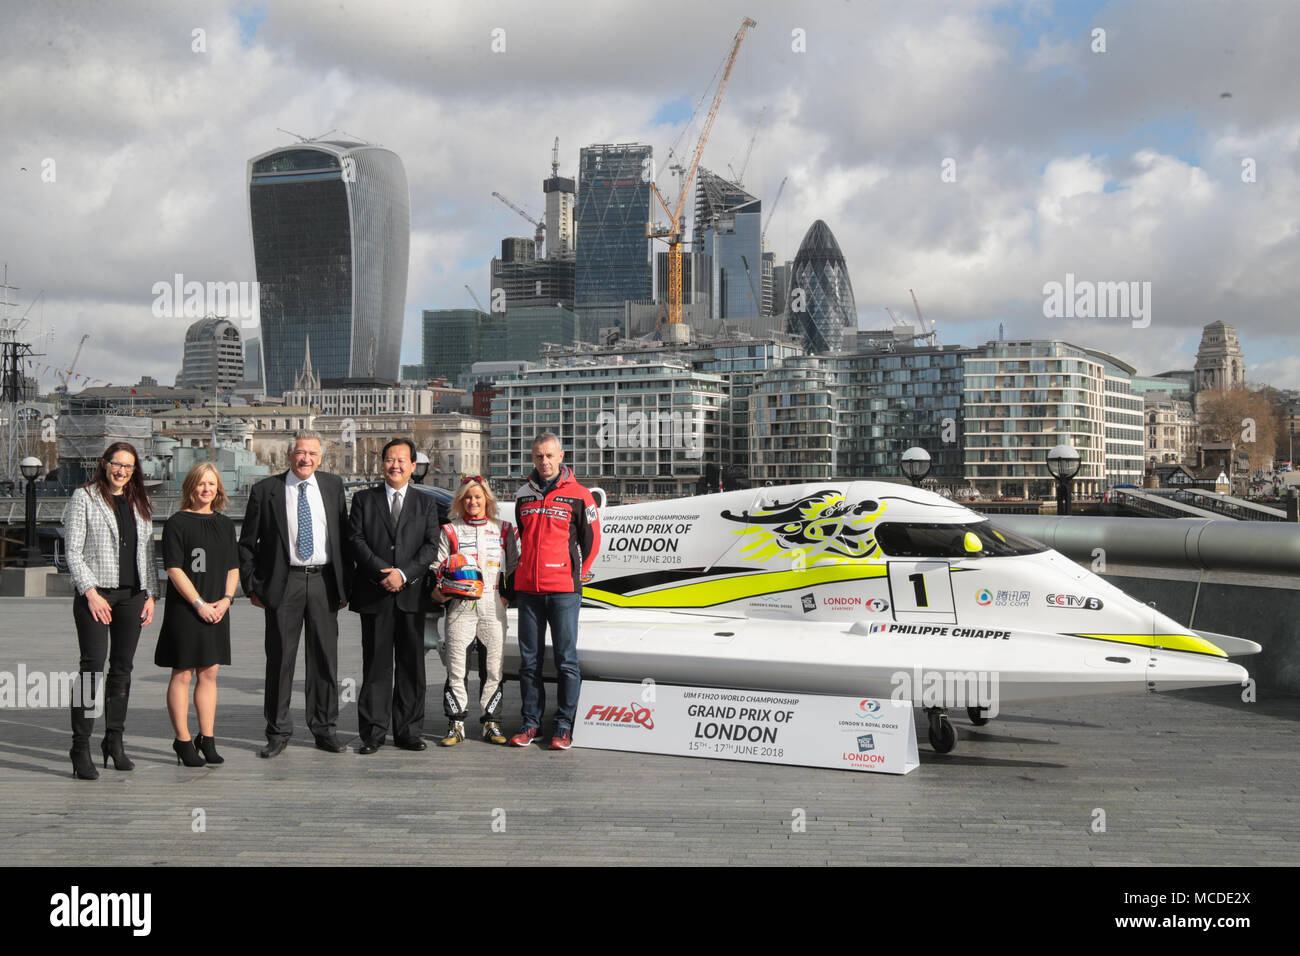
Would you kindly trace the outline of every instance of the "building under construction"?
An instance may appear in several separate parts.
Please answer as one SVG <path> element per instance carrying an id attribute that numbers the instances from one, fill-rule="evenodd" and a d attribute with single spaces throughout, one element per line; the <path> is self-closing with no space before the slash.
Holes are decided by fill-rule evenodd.
<path id="1" fill-rule="evenodd" d="M 533 240 L 520 237 L 510 237 L 502 240 L 502 256 L 491 260 L 490 281 L 494 302 L 500 292 L 504 293 L 505 312 L 522 307 L 557 306 L 573 311 L 574 306 L 574 285 L 575 263 L 574 257 L 536 259 Z"/>

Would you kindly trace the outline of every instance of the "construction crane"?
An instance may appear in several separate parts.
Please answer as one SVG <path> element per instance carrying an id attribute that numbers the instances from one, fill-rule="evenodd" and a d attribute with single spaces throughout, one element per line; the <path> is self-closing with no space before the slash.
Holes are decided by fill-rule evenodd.
<path id="1" fill-rule="evenodd" d="M 469 285 L 465 284 L 464 286 L 473 299 L 480 311 L 486 313 L 487 311 L 483 306 L 477 296 Z"/>
<path id="2" fill-rule="evenodd" d="M 762 303 L 754 284 L 751 270 L 746 256 L 742 255 L 741 260 L 744 267 L 751 293 L 751 299 L 756 305 L 756 307 L 761 313 Z"/>
<path id="3" fill-rule="evenodd" d="M 899 336 L 895 330 L 894 341 L 903 340 L 910 342 L 916 342 L 924 340 L 929 340 L 930 344 L 934 345 L 935 332 L 925 332 L 923 328 L 918 334 Z M 910 329 L 912 326 L 902 320 L 888 307 L 884 307 L 884 309 L 890 317 L 896 331 L 900 327 L 905 327 Z"/>
<path id="4" fill-rule="evenodd" d="M 785 186 L 789 176 L 785 176 L 782 180 L 778 188 L 775 198 L 769 207 L 766 225 L 763 226 L 760 237 L 760 245 L 764 244 L 767 230 L 771 223 L 776 207 L 780 200 Z"/>
<path id="5" fill-rule="evenodd" d="M 536 246 L 536 259 L 543 259 L 543 246 L 545 235 L 545 225 L 544 221 L 536 219 L 522 208 L 498 192 L 493 191 L 492 195 L 536 227 L 534 239 Z M 558 151 L 558 137 L 556 141 Z M 554 164 L 558 167 L 558 161 Z"/>
<path id="6" fill-rule="evenodd" d="M 651 183 L 651 190 L 670 219 L 667 227 L 647 226 L 647 237 L 666 240 L 669 248 L 669 326 L 674 327 L 680 326 L 682 321 L 681 244 L 685 225 L 683 211 L 701 156 L 746 31 L 757 23 L 747 16 L 734 36 L 723 74 L 682 184 L 675 210 L 671 210 L 656 184 Z"/>
<path id="7" fill-rule="evenodd" d="M 926 334 L 926 324 L 921 312 L 914 290 L 909 287 L 909 293 L 911 294 L 922 334 Z M 934 330 L 933 320 L 931 323 L 931 331 L 927 334 L 932 337 L 932 343 L 937 340 L 934 338 L 937 334 Z"/>
<path id="8" fill-rule="evenodd" d="M 737 185 L 743 185 L 743 176 L 748 165 L 767 107 L 764 105 L 760 113 L 738 171 L 728 163 L 728 169 L 732 172 L 733 180 Z"/>
<path id="9" fill-rule="evenodd" d="M 552 156 L 552 178 L 558 178 L 559 158 L 558 160 L 559 142 L 558 135 L 554 141 Z"/>
<path id="10" fill-rule="evenodd" d="M 56 369 L 56 374 L 61 383 L 55 390 L 67 393 L 69 382 L 74 373 L 79 357 L 80 353 L 85 342 L 89 337 L 89 332 L 82 335 L 74 354 L 72 361 L 66 370 L 60 369 Z"/>

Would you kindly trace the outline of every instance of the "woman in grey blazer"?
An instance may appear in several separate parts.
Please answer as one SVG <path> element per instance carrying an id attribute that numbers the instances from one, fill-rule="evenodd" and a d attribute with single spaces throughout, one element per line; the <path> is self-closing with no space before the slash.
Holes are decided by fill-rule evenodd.
<path id="1" fill-rule="evenodd" d="M 78 689 L 71 710 L 73 744 L 70 752 L 75 778 L 97 779 L 89 746 L 97 706 L 102 703 L 106 729 L 101 748 L 106 766 L 111 756 L 116 770 L 129 771 L 135 765 L 124 752 L 122 739 L 134 656 L 142 627 L 152 623 L 156 591 L 151 509 L 141 476 L 137 452 L 128 442 L 114 442 L 104 451 L 93 479 L 74 492 L 63 516 L 67 560 L 77 594 L 73 605 L 80 652 Z M 106 685 L 96 691 L 97 677 L 108 661 Z"/>

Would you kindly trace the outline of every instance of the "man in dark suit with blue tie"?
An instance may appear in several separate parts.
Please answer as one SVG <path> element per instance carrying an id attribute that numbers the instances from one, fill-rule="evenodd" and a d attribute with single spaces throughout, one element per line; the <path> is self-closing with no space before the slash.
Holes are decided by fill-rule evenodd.
<path id="1" fill-rule="evenodd" d="M 254 606 L 265 609 L 266 672 L 264 705 L 267 744 L 258 755 L 270 759 L 285 750 L 293 729 L 289 708 L 299 639 L 306 625 L 306 720 L 319 749 L 339 753 L 346 749 L 335 735 L 338 712 L 337 651 L 337 611 L 347 603 L 352 569 L 343 541 L 347 515 L 343 485 L 339 476 L 317 471 L 324 450 L 320 434 L 313 432 L 297 432 L 289 448 L 290 471 L 258 481 L 251 491 L 240 537 L 241 584 Z"/>
<path id="2" fill-rule="evenodd" d="M 372 754 L 382 747 L 391 722 L 396 744 L 404 749 L 422 752 L 426 683 L 423 635 L 425 614 L 432 602 L 424 587 L 424 574 L 436 557 L 440 528 L 435 498 L 414 490 L 409 483 L 417 451 L 409 439 L 392 439 L 382 450 L 385 484 L 355 493 L 350 516 L 350 541 L 356 569 L 350 608 L 362 616 L 363 682 L 358 701 L 360 743 L 357 753 Z"/>

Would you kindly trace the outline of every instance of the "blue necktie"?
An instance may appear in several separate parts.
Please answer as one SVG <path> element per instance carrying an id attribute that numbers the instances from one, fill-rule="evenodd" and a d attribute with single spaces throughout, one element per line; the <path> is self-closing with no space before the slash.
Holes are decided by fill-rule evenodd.
<path id="1" fill-rule="evenodd" d="M 305 562 L 309 561 L 313 553 L 314 547 L 311 510 L 306 491 L 308 487 L 306 481 L 298 484 L 297 529 L 296 552 L 300 560 Z"/>

